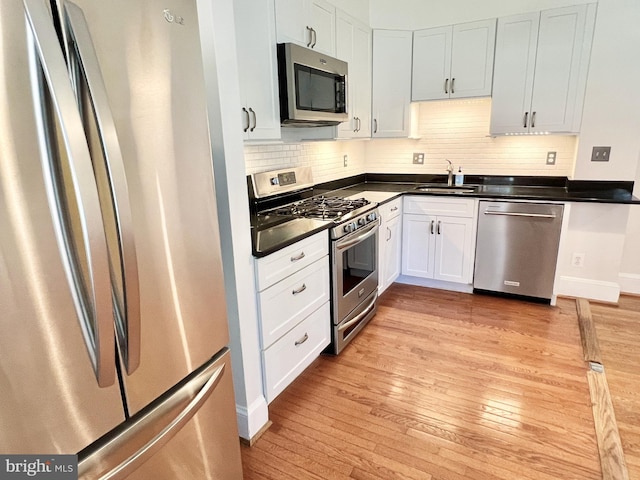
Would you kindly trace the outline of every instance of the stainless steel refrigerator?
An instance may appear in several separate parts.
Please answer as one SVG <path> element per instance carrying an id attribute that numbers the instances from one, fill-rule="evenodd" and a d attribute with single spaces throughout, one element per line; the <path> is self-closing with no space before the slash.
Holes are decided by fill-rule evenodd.
<path id="1" fill-rule="evenodd" d="M 0 454 L 76 454 L 82 478 L 183 479 L 238 479 L 242 477 L 231 372 L 223 278 L 201 52 L 195 0 L 0 0 Z"/>

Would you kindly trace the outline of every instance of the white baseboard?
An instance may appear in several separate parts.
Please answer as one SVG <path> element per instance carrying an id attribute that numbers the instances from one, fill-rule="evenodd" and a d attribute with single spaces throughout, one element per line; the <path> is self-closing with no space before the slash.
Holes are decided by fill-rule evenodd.
<path id="1" fill-rule="evenodd" d="M 556 282 L 554 290 L 554 295 L 573 297 L 577 297 L 612 303 L 617 303 L 619 298 L 621 288 L 619 284 L 614 282 L 609 282 L 566 276 L 559 276 Z"/>
<path id="2" fill-rule="evenodd" d="M 269 416 L 268 407 L 265 398 L 261 396 L 261 397 L 257 399 L 247 408 L 236 404 L 237 422 L 238 426 L 239 436 L 246 440 L 251 440 L 252 437 L 260 433 L 269 420 Z"/>
<path id="3" fill-rule="evenodd" d="M 469 284 L 465 284 L 428 279 L 412 276 L 400 275 L 394 282 L 406 284 L 453 291 L 465 293 L 473 293 L 473 286 Z"/>
<path id="4" fill-rule="evenodd" d="M 640 274 L 619 273 L 619 280 L 620 286 L 622 293 L 626 293 L 631 294 L 640 295 Z"/>

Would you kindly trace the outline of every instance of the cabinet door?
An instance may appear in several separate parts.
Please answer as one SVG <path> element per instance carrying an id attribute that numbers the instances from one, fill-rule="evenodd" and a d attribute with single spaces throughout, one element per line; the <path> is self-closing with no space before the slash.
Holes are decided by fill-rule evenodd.
<path id="1" fill-rule="evenodd" d="M 382 234 L 384 237 L 385 247 L 383 260 L 384 264 L 382 268 L 381 282 L 384 290 L 396 280 L 400 274 L 401 270 L 401 237 L 402 229 L 401 216 L 397 216 L 387 221 L 383 229 Z"/>
<path id="2" fill-rule="evenodd" d="M 313 37 L 311 47 L 316 50 L 332 56 L 336 56 L 336 10 L 334 6 L 323 0 L 311 0 L 309 4 L 310 25 L 313 30 Z"/>
<path id="3" fill-rule="evenodd" d="M 509 133 L 523 133 L 528 131 L 528 118 L 530 114 L 531 96 L 533 87 L 537 37 L 539 21 L 539 13 L 532 13 L 501 18 L 498 20 L 493 81 L 493 87 L 491 121 L 490 131 L 494 134 Z"/>
<path id="4" fill-rule="evenodd" d="M 577 102 L 582 103 L 582 95 L 579 95 L 579 78 L 581 70 L 583 48 L 590 48 L 584 44 L 587 5 L 583 5 L 542 11 L 540 20 L 532 101 L 530 131 L 568 132 L 577 131 L 578 127 L 574 127 L 574 116 L 580 115 L 581 109 L 576 109 Z"/>
<path id="5" fill-rule="evenodd" d="M 309 27 L 308 12 L 308 4 L 309 0 L 275 0 L 276 23 L 277 41 L 279 43 L 293 42 L 306 47 L 310 47 L 312 42 L 312 36 L 310 30 L 306 27 Z M 253 8 L 249 8 L 250 13 Z"/>
<path id="6" fill-rule="evenodd" d="M 355 109 L 354 113 L 358 120 L 355 137 L 362 138 L 371 137 L 371 110 L 372 88 L 372 36 L 370 28 L 360 23 L 355 23 L 353 43 L 353 67 L 349 64 L 349 74 L 355 78 L 355 89 L 353 93 Z"/>
<path id="7" fill-rule="evenodd" d="M 403 214 L 402 237 L 402 274 L 412 276 L 427 278 L 433 278 L 434 272 L 435 238 L 436 217 L 425 215 Z"/>
<path id="8" fill-rule="evenodd" d="M 372 112 L 373 118 L 372 137 L 408 137 L 410 130 L 411 74 L 412 46 L 412 32 L 408 31 L 382 30 L 373 30 L 373 69 L 372 73 L 373 81 L 373 105 Z"/>
<path id="9" fill-rule="evenodd" d="M 339 138 L 371 137 L 371 29 L 362 24 L 352 17 L 337 9 L 336 16 L 336 54 L 338 58 L 348 63 L 348 88 L 347 88 L 349 120 L 338 125 L 337 130 Z"/>
<path id="10" fill-rule="evenodd" d="M 451 56 L 451 69 L 449 87 L 449 93 L 451 98 L 486 96 L 491 95 L 496 29 L 496 19 L 462 24 L 453 26 L 453 44 Z"/>
<path id="11" fill-rule="evenodd" d="M 259 140 L 280 138 L 280 120 L 277 75 L 277 62 L 273 0 L 234 0 L 234 7 L 240 88 L 243 105 L 242 118 L 245 139 Z"/>
<path id="12" fill-rule="evenodd" d="M 412 101 L 420 101 L 449 98 L 450 78 L 452 43 L 452 34 L 453 30 L 451 26 L 442 27 L 416 31 L 413 34 L 412 90 Z"/>
<path id="13" fill-rule="evenodd" d="M 472 219 L 456 217 L 436 217 L 436 226 L 435 269 L 433 279 L 466 284 L 471 283 L 471 250 L 473 242 L 472 235 Z"/>

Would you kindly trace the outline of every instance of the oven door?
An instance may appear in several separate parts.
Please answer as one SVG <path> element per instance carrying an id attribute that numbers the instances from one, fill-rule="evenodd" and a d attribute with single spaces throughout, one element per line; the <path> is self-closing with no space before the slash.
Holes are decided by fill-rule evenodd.
<path id="1" fill-rule="evenodd" d="M 335 326 L 343 320 L 378 288 L 378 236 L 379 222 L 376 221 L 353 233 L 332 242 L 333 294 L 333 319 Z"/>

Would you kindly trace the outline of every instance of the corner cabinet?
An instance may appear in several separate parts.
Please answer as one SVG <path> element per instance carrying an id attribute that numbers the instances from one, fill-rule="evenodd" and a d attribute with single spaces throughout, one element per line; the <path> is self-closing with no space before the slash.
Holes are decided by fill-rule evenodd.
<path id="1" fill-rule="evenodd" d="M 511 16 L 498 19 L 490 130 L 492 134 L 519 133 L 579 133 L 595 19 L 596 4 L 585 4 L 576 6 L 546 10 L 538 13 Z"/>
<path id="2" fill-rule="evenodd" d="M 349 114 L 349 121 L 341 123 L 337 128 L 337 137 L 342 138 L 365 138 L 371 136 L 371 77 L 372 43 L 371 29 L 347 14 L 337 9 L 336 14 L 336 45 L 338 58 L 348 63 L 348 101 L 347 110 Z"/>
<path id="3" fill-rule="evenodd" d="M 384 30 L 373 30 L 372 104 L 372 137 L 409 137 L 411 124 L 411 75 L 412 53 L 412 31 Z"/>
<path id="4" fill-rule="evenodd" d="M 283 43 L 292 42 L 332 56 L 336 55 L 336 40 L 335 36 L 336 28 L 336 11 L 335 6 L 323 0 L 275 0 L 277 43 Z"/>
<path id="5" fill-rule="evenodd" d="M 491 95 L 496 28 L 496 19 L 481 21 L 423 30 L 413 32 L 412 95 L 412 101 L 419 101 L 455 98 L 487 96 Z"/>
<path id="6" fill-rule="evenodd" d="M 236 28 L 236 43 L 237 47 L 240 90 L 242 104 L 241 113 L 241 122 L 245 140 L 268 140 L 281 138 L 278 92 L 277 63 L 275 32 L 274 5 L 273 0 L 233 0 Z"/>
<path id="7" fill-rule="evenodd" d="M 381 294 L 397 279 L 401 272 L 401 260 L 402 246 L 401 242 L 402 234 L 402 197 L 378 206 L 381 221 L 380 225 L 378 246 L 379 252 L 379 262 L 378 266 L 379 280 L 378 294 Z"/>
<path id="8" fill-rule="evenodd" d="M 408 196 L 404 199 L 402 238 L 402 275 L 465 284 L 472 284 L 477 202 L 473 199 L 414 196 Z"/>
<path id="9" fill-rule="evenodd" d="M 331 337 L 329 259 L 328 254 L 328 232 L 323 231 L 265 257 L 256 259 L 256 284 L 259 318 L 265 394 L 268 404 L 272 401 L 330 344 Z"/>

